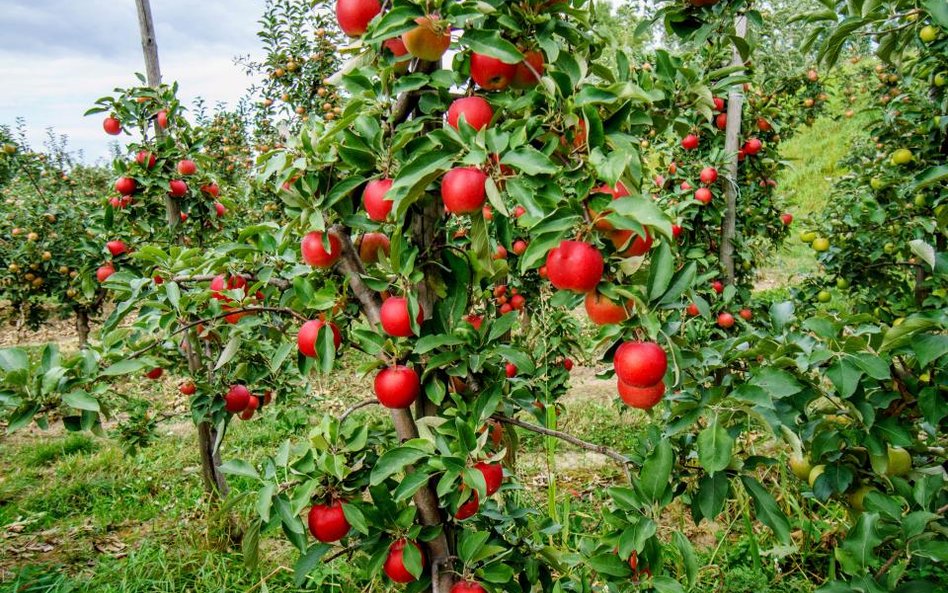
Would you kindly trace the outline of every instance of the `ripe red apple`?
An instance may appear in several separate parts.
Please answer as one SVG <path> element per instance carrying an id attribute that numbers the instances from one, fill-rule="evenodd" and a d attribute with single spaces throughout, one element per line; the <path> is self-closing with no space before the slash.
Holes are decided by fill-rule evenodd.
<path id="1" fill-rule="evenodd" d="M 479 497 L 476 490 L 471 490 L 471 495 L 466 501 L 459 506 L 454 516 L 459 521 L 467 519 L 476 514 L 479 508 Z M 462 484 L 462 492 L 464 488 Z"/>
<path id="2" fill-rule="evenodd" d="M 706 205 L 712 202 L 713 196 L 712 192 L 707 188 L 699 188 L 695 193 L 695 200 L 701 203 Z"/>
<path id="3" fill-rule="evenodd" d="M 496 58 L 474 52 L 471 56 L 470 69 L 471 77 L 477 85 L 486 90 L 504 90 L 511 82 L 516 73 L 517 64 L 508 64 Z"/>
<path id="4" fill-rule="evenodd" d="M 493 259 L 498 260 L 506 259 L 508 254 L 506 248 L 502 245 L 498 245 L 495 251 L 495 256 L 494 254 Z"/>
<path id="5" fill-rule="evenodd" d="M 410 407 L 420 394 L 420 382 L 419 377 L 415 370 L 402 364 L 384 368 L 376 375 L 374 382 L 374 391 L 379 402 L 385 407 L 395 409 L 402 409 Z"/>
<path id="6" fill-rule="evenodd" d="M 301 242 L 301 252 L 303 260 L 308 264 L 314 267 L 321 268 L 329 268 L 338 260 L 341 255 L 341 241 L 334 233 L 328 233 L 329 251 L 327 252 L 324 246 L 323 241 L 324 233 L 320 231 L 313 231 L 306 234 Z"/>
<path id="7" fill-rule="evenodd" d="M 196 386 L 193 381 L 190 380 L 183 383 L 179 386 L 179 391 L 183 394 L 188 396 L 193 395 L 196 391 Z"/>
<path id="8" fill-rule="evenodd" d="M 625 185 L 620 180 L 613 188 L 605 184 L 601 185 L 593 189 L 591 193 L 596 194 L 602 193 L 611 195 L 614 200 L 630 195 L 630 193 Z M 601 231 L 611 231 L 615 227 L 609 222 L 603 218 L 609 215 L 612 211 L 607 209 L 600 213 L 596 212 L 591 208 L 587 207 L 590 217 L 594 222 L 594 228 Z"/>
<path id="9" fill-rule="evenodd" d="M 711 286 L 715 293 L 720 294 L 722 294 L 724 290 L 724 286 L 722 282 L 718 280 L 716 280 L 711 283 Z"/>
<path id="10" fill-rule="evenodd" d="M 574 366 L 573 360 L 569 358 L 565 358 L 562 363 L 565 370 L 568 372 L 572 370 Z"/>
<path id="11" fill-rule="evenodd" d="M 482 326 L 484 318 L 480 315 L 473 314 L 469 314 L 465 316 L 465 321 L 471 325 L 475 330 L 479 330 Z"/>
<path id="12" fill-rule="evenodd" d="M 230 387 L 224 397 L 226 410 L 231 413 L 237 413 L 246 409 L 249 404 L 251 395 L 247 387 L 241 384 L 235 384 Z"/>
<path id="13" fill-rule="evenodd" d="M 251 394 L 248 399 L 247 407 L 239 414 L 240 419 L 246 421 L 250 420 L 254 416 L 254 412 L 258 409 L 260 404 L 259 399 L 257 396 Z"/>
<path id="14" fill-rule="evenodd" d="M 524 53 L 524 60 L 517 65 L 511 84 L 514 88 L 521 89 L 525 89 L 535 86 L 544 72 L 544 66 L 545 62 L 543 54 L 538 50 L 531 50 Z"/>
<path id="15" fill-rule="evenodd" d="M 449 47 L 451 42 L 450 28 L 447 22 L 437 18 L 427 16 L 415 18 L 417 26 L 413 29 L 403 34 L 401 38 L 408 51 L 411 55 L 424 61 L 434 62 L 439 61 Z"/>
<path id="16" fill-rule="evenodd" d="M 752 156 L 758 154 L 762 147 L 762 143 L 759 139 L 755 138 L 751 138 L 745 142 L 743 148 L 744 154 Z"/>
<path id="17" fill-rule="evenodd" d="M 458 581 L 450 589 L 449 593 L 486 593 L 486 590 L 478 583 L 474 581 Z"/>
<path id="18" fill-rule="evenodd" d="M 158 126 L 162 129 L 167 129 L 169 124 L 168 113 L 164 110 L 160 110 L 156 115 L 156 122 Z"/>
<path id="19" fill-rule="evenodd" d="M 739 311 L 739 316 L 745 320 L 745 321 L 749 321 L 753 318 L 753 314 L 751 310 L 747 308 L 744 308 Z"/>
<path id="20" fill-rule="evenodd" d="M 318 337 L 319 331 L 324 325 L 328 325 L 333 335 L 333 341 L 334 347 L 337 351 L 341 345 L 341 334 L 337 326 L 333 323 L 317 319 L 308 321 L 302 325 L 298 333 L 297 340 L 299 350 L 303 355 L 308 357 L 317 358 L 316 344 Z"/>
<path id="21" fill-rule="evenodd" d="M 674 224 L 672 226 L 672 233 L 673 239 L 677 239 L 679 238 L 681 234 L 683 229 L 680 225 Z"/>
<path id="22" fill-rule="evenodd" d="M 690 183 L 686 181 L 683 181 L 680 186 L 681 191 L 687 191 L 691 189 L 692 189 L 692 187 Z"/>
<path id="23" fill-rule="evenodd" d="M 552 285 L 559 289 L 583 293 L 592 292 L 601 280 L 604 269 L 603 257 L 596 248 L 589 244 L 577 241 L 566 240 L 548 253 L 546 261 L 547 274 Z"/>
<path id="24" fill-rule="evenodd" d="M 359 37 L 365 33 L 370 21 L 381 12 L 381 5 L 378 0 L 337 0 L 335 10 L 336 16 L 340 29 L 347 35 L 351 37 Z"/>
<path id="25" fill-rule="evenodd" d="M 620 251 L 618 254 L 624 257 L 640 257 L 647 253 L 651 248 L 653 243 L 653 239 L 647 230 L 644 238 L 630 230 L 619 230 L 609 234 L 610 240 L 617 250 L 619 250 L 625 247 L 625 251 Z"/>
<path id="26" fill-rule="evenodd" d="M 618 382 L 618 392 L 622 400 L 628 405 L 634 408 L 645 410 L 650 409 L 661 401 L 665 391 L 665 386 L 664 381 L 660 381 L 656 384 L 644 387 L 637 387 L 626 384 L 620 379 Z"/>
<path id="27" fill-rule="evenodd" d="M 780 216 L 780 219 L 783 225 L 788 226 L 792 223 L 793 219 L 793 215 L 789 213 L 785 213 Z"/>
<path id="28" fill-rule="evenodd" d="M 137 187 L 137 183 L 135 179 L 128 177 L 120 177 L 115 184 L 115 190 L 120 194 L 124 196 L 133 194 Z"/>
<path id="29" fill-rule="evenodd" d="M 182 197 L 186 195 L 188 191 L 188 185 L 182 180 L 178 180 L 176 179 L 169 182 L 169 194 L 173 197 Z"/>
<path id="30" fill-rule="evenodd" d="M 346 519 L 341 501 L 336 500 L 326 504 L 315 504 L 308 513 L 308 525 L 311 533 L 319 542 L 330 543 L 341 540 L 350 531 L 350 525 Z"/>
<path id="31" fill-rule="evenodd" d="M 360 258 L 366 264 L 376 263 L 379 259 L 379 253 L 382 252 L 387 257 L 390 252 L 390 240 L 385 234 L 377 232 L 368 232 L 363 235 L 359 248 Z"/>
<path id="32" fill-rule="evenodd" d="M 188 213 L 184 212 L 181 212 L 179 216 L 180 220 L 183 222 L 187 221 L 189 216 Z"/>
<path id="33" fill-rule="evenodd" d="M 405 297 L 390 297 L 384 301 L 381 307 L 380 314 L 381 323 L 384 331 L 388 334 L 394 337 L 410 337 L 414 334 L 411 328 L 408 301 Z M 419 310 L 416 320 L 419 325 L 423 322 L 424 314 L 419 304 Z"/>
<path id="34" fill-rule="evenodd" d="M 156 164 L 156 157 L 154 153 L 147 151 L 139 151 L 136 156 L 136 161 L 139 165 L 149 169 L 153 168 Z"/>
<path id="35" fill-rule="evenodd" d="M 515 218 L 519 218 L 524 215 L 526 211 L 524 207 L 520 205 L 516 205 L 518 206 L 515 206 L 512 213 L 514 217 Z"/>
<path id="36" fill-rule="evenodd" d="M 383 178 L 368 182 L 363 192 L 362 198 L 364 207 L 370 219 L 377 222 L 384 222 L 391 211 L 394 202 L 385 198 L 386 195 L 393 183 L 392 179 Z"/>
<path id="37" fill-rule="evenodd" d="M 512 378 L 517 375 L 518 369 L 516 365 L 512 363 L 508 362 L 505 366 L 505 373 L 508 378 Z"/>
<path id="38" fill-rule="evenodd" d="M 760 116 L 757 120 L 757 125 L 758 129 L 762 132 L 768 132 L 772 130 L 772 125 L 765 119 Z"/>
<path id="39" fill-rule="evenodd" d="M 117 135 L 121 133 L 122 129 L 121 122 L 116 118 L 111 116 L 106 118 L 103 122 L 103 128 L 106 133 L 110 135 Z"/>
<path id="40" fill-rule="evenodd" d="M 697 135 L 693 134 L 689 134 L 683 138 L 681 142 L 681 146 L 686 150 L 692 150 L 696 149 L 699 145 L 699 139 Z"/>
<path id="41" fill-rule="evenodd" d="M 591 321 L 598 325 L 604 325 L 620 323 L 629 317 L 628 311 L 622 305 L 611 300 L 597 291 L 587 293 L 584 302 L 585 309 Z"/>
<path id="42" fill-rule="evenodd" d="M 513 309 L 518 311 L 523 309 L 525 305 L 525 296 L 518 294 L 511 297 L 510 302 Z"/>
<path id="43" fill-rule="evenodd" d="M 716 182 L 718 178 L 718 173 L 716 169 L 712 167 L 705 167 L 700 173 L 699 177 L 701 182 L 708 185 L 712 184 Z"/>
<path id="44" fill-rule="evenodd" d="M 512 250 L 515 254 L 519 256 L 523 254 L 526 250 L 528 245 L 527 242 L 521 239 L 515 240 L 512 246 Z"/>
<path id="45" fill-rule="evenodd" d="M 717 320 L 717 324 L 722 328 L 726 329 L 730 328 L 734 325 L 735 321 L 734 316 L 727 312 L 723 312 L 718 315 Z"/>
<path id="46" fill-rule="evenodd" d="M 233 302 L 232 299 L 223 292 L 226 290 L 233 290 L 242 289 L 245 297 L 247 293 L 247 280 L 242 276 L 238 275 L 234 275 L 227 277 L 221 274 L 214 277 L 211 281 L 209 286 L 212 298 L 227 303 Z"/>
<path id="47" fill-rule="evenodd" d="M 414 542 L 408 542 L 404 539 L 398 539 L 391 544 L 389 548 L 389 552 L 383 565 L 383 570 L 388 577 L 393 581 L 397 583 L 409 583 L 417 580 L 405 567 L 403 560 L 403 551 L 406 545 L 410 544 L 416 548 L 421 556 L 423 566 L 425 563 L 425 556 L 421 548 Z"/>
<path id="48" fill-rule="evenodd" d="M 486 485 L 486 495 L 490 496 L 497 492 L 501 486 L 503 481 L 503 467 L 501 463 L 493 463 L 479 462 L 474 465 L 474 469 L 480 471 L 484 478 Z"/>
<path id="49" fill-rule="evenodd" d="M 722 113 L 717 115 L 715 119 L 715 126 L 720 130 L 725 130 L 727 126 L 727 113 Z"/>
<path id="50" fill-rule="evenodd" d="M 663 379 L 667 369 L 667 357 L 665 352 L 657 343 L 650 342 L 625 342 L 616 351 L 613 362 L 616 373 L 620 380 L 630 386 L 642 388 L 655 385 Z"/>
<path id="51" fill-rule="evenodd" d="M 193 160 L 187 159 L 183 159 L 177 163 L 176 168 L 177 171 L 180 175 L 185 176 L 191 175 L 195 173 L 197 169 L 196 165 Z"/>
<path id="52" fill-rule="evenodd" d="M 513 311 L 513 306 L 509 303 L 505 303 L 500 307 L 499 312 L 501 315 L 505 315 Z"/>
<path id="53" fill-rule="evenodd" d="M 713 99 L 714 107 L 714 111 L 721 112 L 725 111 L 725 102 L 723 98 L 715 97 Z"/>
<path id="54" fill-rule="evenodd" d="M 109 277 L 115 273 L 115 269 L 111 263 L 107 263 L 99 267 L 96 272 L 96 277 L 99 283 L 105 282 Z"/>
<path id="55" fill-rule="evenodd" d="M 689 316 L 697 316 L 701 313 L 698 307 L 695 303 L 690 303 L 686 309 Z"/>
<path id="56" fill-rule="evenodd" d="M 408 54 L 408 50 L 405 45 L 404 41 L 399 37 L 394 37 L 383 42 L 383 48 L 389 51 L 394 58 L 399 58 Z M 408 70 L 410 60 L 399 60 L 395 63 L 394 68 L 395 72 L 399 74 L 405 74 Z"/>
<path id="57" fill-rule="evenodd" d="M 160 378 L 163 374 L 163 370 L 161 367 L 157 367 L 151 369 L 145 373 L 145 377 L 151 380 L 156 380 Z"/>
<path id="58" fill-rule="evenodd" d="M 216 183 L 212 182 L 211 183 L 205 184 L 200 187 L 200 190 L 214 198 L 218 198 L 220 193 L 220 188 Z"/>
<path id="59" fill-rule="evenodd" d="M 108 250 L 113 257 L 123 254 L 127 252 L 127 246 L 123 241 L 119 240 L 115 240 L 107 242 L 106 246 Z"/>
<path id="60" fill-rule="evenodd" d="M 478 131 L 488 126 L 493 118 L 493 110 L 488 101 L 482 97 L 476 96 L 470 96 L 457 99 L 453 101 L 449 107 L 447 114 L 447 123 L 455 129 L 459 129 L 460 122 L 462 117 L 467 124 Z"/>
<path id="61" fill-rule="evenodd" d="M 441 185 L 441 194 L 445 209 L 454 214 L 469 214 L 480 211 L 486 199 L 486 185 L 487 175 L 475 167 L 459 167 L 449 171 L 444 175 Z"/>

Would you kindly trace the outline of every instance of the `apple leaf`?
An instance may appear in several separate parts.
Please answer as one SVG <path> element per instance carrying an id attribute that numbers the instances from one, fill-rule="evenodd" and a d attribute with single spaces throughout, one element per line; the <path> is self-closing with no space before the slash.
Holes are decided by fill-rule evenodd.
<path id="1" fill-rule="evenodd" d="M 505 154 L 501 160 L 502 164 L 509 165 L 519 170 L 527 175 L 550 174 L 556 173 L 558 170 L 549 157 L 531 146 L 522 146 Z"/>
<path id="2" fill-rule="evenodd" d="M 461 44 L 469 48 L 474 52 L 495 58 L 509 64 L 517 64 L 523 60 L 523 55 L 514 44 L 502 38 L 497 30 L 489 31 L 474 29 L 466 29 L 460 40 Z"/>
<path id="3" fill-rule="evenodd" d="M 771 529 L 779 541 L 786 544 L 790 544 L 790 525 L 786 516 L 780 508 L 773 497 L 755 478 L 748 476 L 741 476 L 741 480 L 746 490 L 753 500 L 757 518 Z"/>
<path id="4" fill-rule="evenodd" d="M 699 463 L 708 473 L 713 474 L 727 468 L 730 463 L 734 440 L 716 418 L 713 424 L 702 430 L 697 439 Z"/>

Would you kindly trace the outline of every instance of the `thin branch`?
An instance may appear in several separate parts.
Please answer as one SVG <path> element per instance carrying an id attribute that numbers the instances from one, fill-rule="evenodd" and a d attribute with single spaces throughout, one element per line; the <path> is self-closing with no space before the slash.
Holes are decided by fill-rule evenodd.
<path id="1" fill-rule="evenodd" d="M 377 399 L 367 399 L 351 406 L 347 409 L 338 417 L 338 421 L 340 424 L 346 420 L 352 413 L 362 408 L 379 403 Z"/>
<path id="2" fill-rule="evenodd" d="M 889 558 L 875 574 L 875 579 L 877 580 L 881 579 L 894 564 L 900 556 L 902 552 L 901 548 L 895 550 Z M 947 504 L 936 510 L 936 514 L 941 516 L 948 512 L 948 504 Z"/>
<path id="3" fill-rule="evenodd" d="M 564 432 L 543 427 L 538 425 L 527 423 L 517 419 L 500 415 L 493 415 L 492 419 L 504 423 L 512 425 L 534 432 L 548 436 L 554 437 L 586 450 L 598 453 L 610 458 L 619 463 L 630 482 L 631 478 L 629 471 L 629 466 L 634 464 L 631 460 L 617 451 L 606 446 L 588 442 L 572 435 Z"/>

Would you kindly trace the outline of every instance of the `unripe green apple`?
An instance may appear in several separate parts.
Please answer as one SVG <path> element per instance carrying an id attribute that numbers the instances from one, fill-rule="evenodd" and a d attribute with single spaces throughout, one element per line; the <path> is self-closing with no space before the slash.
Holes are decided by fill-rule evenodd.
<path id="1" fill-rule="evenodd" d="M 867 494 L 876 490 L 875 488 L 869 485 L 860 486 L 850 493 L 848 498 L 850 504 L 853 509 L 859 512 L 863 512 L 865 510 L 864 505 L 864 500 Z"/>
<path id="2" fill-rule="evenodd" d="M 796 455 L 792 455 L 789 460 L 789 465 L 793 474 L 800 480 L 808 480 L 812 468 L 808 459 L 802 455 L 798 456 Z"/>
<path id="3" fill-rule="evenodd" d="M 825 472 L 826 466 L 822 464 L 814 466 L 809 473 L 807 480 L 810 487 L 812 488 L 816 482 L 817 478 Z"/>

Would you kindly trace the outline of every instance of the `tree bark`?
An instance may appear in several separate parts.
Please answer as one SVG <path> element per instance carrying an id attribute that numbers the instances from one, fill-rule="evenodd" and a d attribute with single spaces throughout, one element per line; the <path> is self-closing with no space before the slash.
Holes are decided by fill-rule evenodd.
<path id="1" fill-rule="evenodd" d="M 90 332 L 89 319 L 89 315 L 87 309 L 82 308 L 75 309 L 76 324 L 76 328 L 79 340 L 79 345 L 80 349 L 85 349 L 88 344 L 88 337 Z"/>
<path id="2" fill-rule="evenodd" d="M 730 160 L 727 167 L 725 189 L 726 206 L 724 219 L 721 230 L 720 259 L 725 278 L 725 284 L 735 283 L 734 240 L 736 233 L 736 215 L 738 191 L 738 154 L 742 121 L 742 112 L 744 96 L 742 85 L 733 85 L 729 91 L 725 145 L 725 151 Z M 745 15 L 736 17 L 735 24 L 736 35 L 741 38 L 745 38 L 747 25 Z M 732 55 L 731 66 L 743 66 L 743 60 L 735 45 Z"/>

